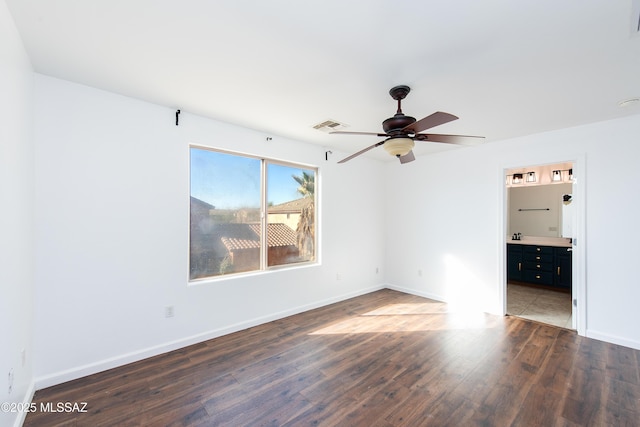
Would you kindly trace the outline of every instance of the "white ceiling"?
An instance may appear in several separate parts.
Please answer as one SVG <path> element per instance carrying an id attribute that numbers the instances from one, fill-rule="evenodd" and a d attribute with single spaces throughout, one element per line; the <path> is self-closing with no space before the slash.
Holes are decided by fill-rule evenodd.
<path id="1" fill-rule="evenodd" d="M 435 128 L 430 132 L 481 135 L 492 141 L 640 113 L 640 105 L 622 108 L 617 105 L 627 98 L 640 97 L 640 36 L 635 30 L 638 24 L 638 0 L 304 0 L 6 0 L 34 67 L 37 72 L 262 131 L 273 137 L 283 136 L 350 153 L 379 141 L 377 137 L 328 135 L 311 127 L 329 118 L 349 125 L 350 131 L 381 131 L 381 121 L 395 113 L 396 105 L 387 92 L 393 86 L 404 83 L 413 89 L 403 104 L 403 112 L 419 119 L 438 110 L 458 115 L 461 119 Z M 460 147 L 433 143 L 417 143 L 416 156 Z M 367 155 L 392 160 L 380 147 Z"/>

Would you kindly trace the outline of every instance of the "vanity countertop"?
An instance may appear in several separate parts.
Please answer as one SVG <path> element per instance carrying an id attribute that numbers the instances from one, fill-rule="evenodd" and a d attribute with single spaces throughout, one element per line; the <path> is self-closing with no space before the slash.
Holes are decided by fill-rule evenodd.
<path id="1" fill-rule="evenodd" d="M 512 240 L 512 236 L 507 236 L 507 244 L 534 245 L 544 246 L 561 247 L 566 247 L 568 248 L 572 246 L 569 238 L 549 237 L 526 236 L 522 236 L 520 240 Z"/>

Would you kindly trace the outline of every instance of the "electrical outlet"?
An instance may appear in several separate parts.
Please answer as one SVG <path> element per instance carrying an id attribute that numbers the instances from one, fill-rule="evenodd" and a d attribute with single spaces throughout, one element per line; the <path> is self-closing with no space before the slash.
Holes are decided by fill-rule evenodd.
<path id="1" fill-rule="evenodd" d="M 376 267 L 375 272 L 377 275 L 379 273 L 379 269 L 380 268 Z"/>
<path id="2" fill-rule="evenodd" d="M 418 276 L 421 277 L 422 277 L 422 271 L 420 268 L 418 271 Z"/>
<path id="3" fill-rule="evenodd" d="M 342 281 L 342 275 L 339 273 L 337 273 L 336 276 L 336 280 L 340 281 L 341 279 Z"/>
<path id="4" fill-rule="evenodd" d="M 170 318 L 174 316 L 174 306 L 166 306 L 165 309 L 165 318 Z"/>

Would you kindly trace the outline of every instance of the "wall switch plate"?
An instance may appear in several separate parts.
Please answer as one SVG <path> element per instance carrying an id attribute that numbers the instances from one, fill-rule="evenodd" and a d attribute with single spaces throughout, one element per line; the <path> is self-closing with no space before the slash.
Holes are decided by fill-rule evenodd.
<path id="1" fill-rule="evenodd" d="M 174 317 L 174 306 L 166 306 L 165 309 L 165 318 L 169 318 Z"/>

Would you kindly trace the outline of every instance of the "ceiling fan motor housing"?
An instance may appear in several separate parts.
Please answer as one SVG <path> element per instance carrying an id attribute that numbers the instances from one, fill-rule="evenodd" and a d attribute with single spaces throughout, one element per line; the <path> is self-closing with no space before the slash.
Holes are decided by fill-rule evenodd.
<path id="1" fill-rule="evenodd" d="M 385 120 L 382 124 L 383 128 L 386 133 L 392 137 L 401 136 L 406 136 L 412 132 L 402 130 L 416 121 L 414 117 L 404 115 L 403 113 L 397 113 L 392 117 Z"/>
<path id="2" fill-rule="evenodd" d="M 384 130 L 391 138 L 398 137 L 406 137 L 411 132 L 403 131 L 404 128 L 416 122 L 414 117 L 403 115 L 401 108 L 401 100 L 405 98 L 410 91 L 410 87 L 403 85 L 399 85 L 390 89 L 389 93 L 393 99 L 398 101 L 398 108 L 396 114 L 392 117 L 385 120 L 382 124 Z"/>

